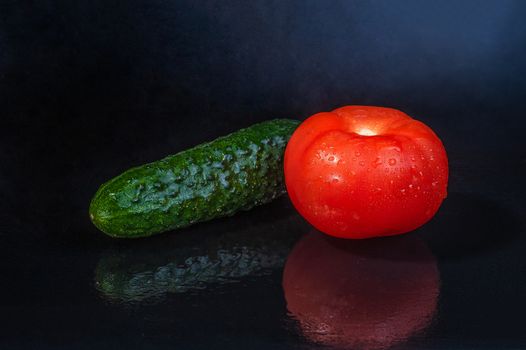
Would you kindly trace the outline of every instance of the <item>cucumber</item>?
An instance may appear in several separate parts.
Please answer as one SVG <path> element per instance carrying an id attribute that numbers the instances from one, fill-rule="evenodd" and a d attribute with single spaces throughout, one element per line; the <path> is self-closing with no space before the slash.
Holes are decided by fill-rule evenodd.
<path id="1" fill-rule="evenodd" d="M 257 124 L 209 142 L 167 157 L 158 161 L 133 168 L 103 184 L 96 193 L 89 207 L 90 217 L 95 226 L 112 237 L 132 238 L 149 236 L 220 217 L 230 216 L 241 210 L 248 210 L 255 206 L 269 202 L 285 192 L 283 177 L 283 154 L 288 140 L 300 121 L 285 119 L 277 119 Z"/>

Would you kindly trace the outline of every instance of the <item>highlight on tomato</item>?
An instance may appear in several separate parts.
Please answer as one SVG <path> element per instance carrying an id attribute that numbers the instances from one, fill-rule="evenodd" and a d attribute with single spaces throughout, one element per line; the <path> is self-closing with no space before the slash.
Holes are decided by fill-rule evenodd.
<path id="1" fill-rule="evenodd" d="M 333 111 L 315 114 L 304 121 L 293 134 L 286 148 L 284 160 L 285 182 L 290 199 L 301 215 L 317 229 L 332 236 L 347 238 L 364 238 L 394 235 L 412 231 L 430 220 L 436 213 L 447 194 L 448 174 L 448 161 L 445 149 L 440 139 L 429 127 L 396 109 L 368 106 L 346 106 Z"/>

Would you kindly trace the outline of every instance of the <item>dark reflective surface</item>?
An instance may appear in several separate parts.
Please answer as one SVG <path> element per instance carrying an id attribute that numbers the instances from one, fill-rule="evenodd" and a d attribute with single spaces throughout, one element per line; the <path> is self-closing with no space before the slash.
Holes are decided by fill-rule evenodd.
<path id="1" fill-rule="evenodd" d="M 283 276 L 283 286 L 288 310 L 297 321 L 304 336 L 310 341 L 339 348 L 366 349 L 384 349 L 403 342 L 413 335 L 427 328 L 436 312 L 439 290 L 439 273 L 436 260 L 429 249 L 422 240 L 412 235 L 355 242 L 329 238 L 319 232 L 313 231 L 301 239 L 296 245 L 288 257 Z"/>
<path id="2" fill-rule="evenodd" d="M 0 1 L 0 278 L 0 349 L 292 349 L 351 348 L 432 349 L 526 349 L 526 214 L 526 145 L 524 112 L 526 108 L 526 4 L 522 1 L 273 1 L 236 2 L 179 0 L 167 1 Z M 101 183 L 130 167 L 163 157 L 265 119 L 283 117 L 299 119 L 346 104 L 371 104 L 397 107 L 431 126 L 443 140 L 450 159 L 450 194 L 433 220 L 408 236 L 369 242 L 329 243 L 317 236 L 296 213 L 286 197 L 252 211 L 148 239 L 125 241 L 108 238 L 91 225 L 87 213 L 89 200 Z"/>
<path id="3" fill-rule="evenodd" d="M 289 212 L 285 217 L 275 217 L 254 227 L 250 221 L 237 220 L 240 226 L 216 232 L 200 232 L 175 238 L 168 242 L 168 246 L 158 247 L 148 245 L 121 247 L 105 251 L 99 261 L 95 270 L 95 286 L 103 298 L 123 303 L 160 302 L 173 293 L 183 293 L 206 289 L 218 290 L 234 283 L 240 283 L 244 280 L 272 274 L 281 270 L 291 246 L 301 235 L 301 218 Z"/>

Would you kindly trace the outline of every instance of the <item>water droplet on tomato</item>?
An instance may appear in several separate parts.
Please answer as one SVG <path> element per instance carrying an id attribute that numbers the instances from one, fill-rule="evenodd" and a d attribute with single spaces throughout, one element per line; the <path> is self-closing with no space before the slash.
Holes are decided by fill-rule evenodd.
<path id="1" fill-rule="evenodd" d="M 417 159 L 413 156 L 410 157 L 411 161 L 413 161 L 413 162 Z"/>
<path id="2" fill-rule="evenodd" d="M 355 156 L 358 157 L 362 154 L 358 151 L 355 151 Z"/>
<path id="3" fill-rule="evenodd" d="M 433 183 L 432 181 L 432 186 L 435 187 L 438 185 L 438 181 L 434 181 Z"/>
<path id="4" fill-rule="evenodd" d="M 361 166 L 365 166 L 365 162 L 364 161 L 360 161 L 359 164 Z"/>
<path id="5" fill-rule="evenodd" d="M 390 159 L 389 159 L 388 163 L 390 163 L 388 164 L 392 166 L 396 165 L 396 159 L 392 158 Z"/>
<path id="6" fill-rule="evenodd" d="M 373 167 L 376 168 L 380 165 L 382 164 L 381 160 L 378 156 L 373 163 Z"/>

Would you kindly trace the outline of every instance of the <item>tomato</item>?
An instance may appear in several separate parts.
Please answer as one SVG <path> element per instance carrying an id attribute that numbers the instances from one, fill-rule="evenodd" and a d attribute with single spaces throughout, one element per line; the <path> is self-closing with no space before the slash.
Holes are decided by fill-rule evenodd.
<path id="1" fill-rule="evenodd" d="M 333 111 L 315 114 L 304 121 L 292 135 L 285 152 L 284 167 L 286 187 L 292 202 L 301 215 L 316 228 L 330 235 L 345 238 L 363 238 L 401 234 L 418 228 L 434 216 L 447 194 L 448 172 L 448 160 L 443 144 L 437 136 L 428 126 L 395 109 L 369 106 L 346 106 Z"/>
<path id="2" fill-rule="evenodd" d="M 299 327 L 305 337 L 315 342 L 339 348 L 352 349 L 385 349 L 405 340 L 428 326 L 436 311 L 439 292 L 439 273 L 436 260 L 424 242 L 416 236 L 408 235 L 379 240 L 348 241 L 336 239 L 313 231 L 300 240 L 295 246 L 287 259 L 283 274 L 283 288 L 288 311 L 298 322 Z"/>

